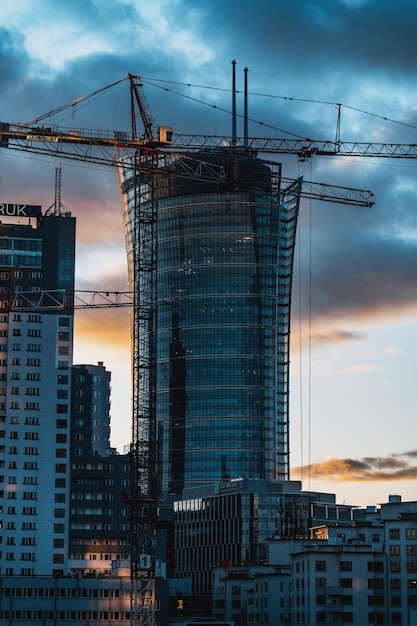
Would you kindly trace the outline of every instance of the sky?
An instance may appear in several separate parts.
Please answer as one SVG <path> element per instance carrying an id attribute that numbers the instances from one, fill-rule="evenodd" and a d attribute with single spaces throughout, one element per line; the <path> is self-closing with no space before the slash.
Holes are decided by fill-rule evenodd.
<path id="1" fill-rule="evenodd" d="M 248 68 L 249 102 L 249 137 L 296 137 L 335 140 L 339 110 L 341 141 L 417 144 L 417 104 L 414 99 L 417 80 L 416 0 L 165 0 L 16 0 L 0 12 L 0 120 L 22 124 L 132 74 L 142 76 L 147 99 L 156 122 L 172 126 L 177 134 L 231 135 L 231 61 L 236 60 L 239 116 L 243 111 L 243 69 Z M 335 493 L 338 501 L 362 507 L 388 501 L 389 494 L 399 494 L 406 500 L 417 500 L 417 386 L 415 379 L 417 352 L 417 160 L 358 157 L 315 157 L 303 163 L 292 155 L 282 157 L 284 176 L 373 191 L 377 203 L 370 209 L 302 199 L 295 264 L 291 348 L 291 478 L 302 479 L 304 489 Z M 127 290 L 127 270 L 117 177 L 114 168 L 54 159 L 0 148 L 0 202 L 41 204 L 45 210 L 54 203 L 55 167 L 62 165 L 62 202 L 77 218 L 76 290 Z M 104 363 L 112 373 L 112 444 L 121 452 L 130 439 L 130 364 L 128 309 L 76 311 L 74 363 Z M 128 81 L 51 118 L 54 123 L 75 128 L 130 130 Z M 244 133 L 238 117 L 238 136 Z"/>

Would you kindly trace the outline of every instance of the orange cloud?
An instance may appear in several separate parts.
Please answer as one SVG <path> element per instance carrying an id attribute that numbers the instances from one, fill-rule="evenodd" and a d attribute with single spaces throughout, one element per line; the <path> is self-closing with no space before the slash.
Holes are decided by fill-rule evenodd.
<path id="1" fill-rule="evenodd" d="M 417 479 L 417 466 L 410 463 L 409 459 L 417 458 L 417 450 L 412 450 L 401 454 L 394 454 L 383 457 L 363 457 L 362 459 L 340 458 L 331 458 L 302 467 L 301 466 L 292 468 L 292 474 L 298 477 L 307 475 L 314 479 L 324 480 L 329 479 L 340 482 L 344 482 L 348 481 L 359 482 L 412 480 Z"/>

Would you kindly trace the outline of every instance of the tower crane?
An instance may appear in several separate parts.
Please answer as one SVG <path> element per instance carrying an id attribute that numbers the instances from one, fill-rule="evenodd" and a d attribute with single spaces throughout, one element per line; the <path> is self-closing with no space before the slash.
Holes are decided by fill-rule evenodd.
<path id="1" fill-rule="evenodd" d="M 279 154 L 296 155 L 301 161 L 316 156 L 352 156 L 417 159 L 417 144 L 354 143 L 292 139 L 252 138 L 246 136 L 242 138 L 201 135 L 176 135 L 169 126 L 162 126 L 155 132 L 149 108 L 142 90 L 141 78 L 130 74 L 123 79 L 24 124 L 0 122 L 0 148 L 114 167 L 130 167 L 149 182 L 151 201 L 146 209 L 145 221 L 140 204 L 136 208 L 133 221 L 133 244 L 137 246 L 141 228 L 152 226 L 156 219 L 157 195 L 153 182 L 155 175 L 162 170 L 175 176 L 208 181 L 219 187 L 226 184 L 224 168 L 198 158 L 198 152 L 206 155 L 212 150 L 228 146 L 245 154 Z M 133 422 L 131 452 L 131 492 L 127 499 L 131 514 L 131 625 L 154 625 L 155 534 L 158 511 L 158 498 L 154 372 L 155 359 L 142 363 L 139 345 L 144 339 L 139 337 L 145 319 L 148 328 L 154 327 L 155 302 L 139 301 L 139 277 L 141 272 L 148 272 L 148 280 L 154 280 L 156 267 L 150 263 L 145 270 L 140 252 L 136 249 L 133 271 L 133 290 L 129 292 L 75 292 L 74 308 L 94 308 L 114 306 L 130 306 L 132 310 L 133 372 Z M 109 131 L 60 127 L 56 124 L 44 125 L 44 120 L 124 81 L 129 80 L 131 103 L 131 131 Z M 372 206 L 376 200 L 370 191 L 304 181 L 301 188 L 301 197 L 366 207 Z M 12 309 L 66 307 L 66 292 L 44 292 L 35 295 L 21 292 L 10 305 Z M 275 184 L 278 197 L 295 182 L 283 179 L 279 168 Z M 56 202 L 49 210 L 60 211 L 60 178 L 56 177 Z M 147 351 L 152 357 L 154 336 L 149 332 Z M 145 132 L 139 138 L 136 120 L 139 114 Z M 155 247 L 149 252 L 151 261 L 157 257 Z M 144 367 L 147 375 L 142 377 Z"/>

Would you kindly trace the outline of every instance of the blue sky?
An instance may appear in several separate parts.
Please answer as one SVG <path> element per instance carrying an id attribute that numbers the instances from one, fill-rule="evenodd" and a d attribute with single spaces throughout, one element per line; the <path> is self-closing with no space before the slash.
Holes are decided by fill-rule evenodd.
<path id="1" fill-rule="evenodd" d="M 417 143 L 417 111 L 414 91 L 417 82 L 416 43 L 417 5 L 414 0 L 207 0 L 16 0 L 0 13 L 0 119 L 11 123 L 25 122 L 133 73 L 144 77 L 147 97 L 157 122 L 173 126 L 176 133 L 231 134 L 231 63 L 236 58 L 238 90 L 243 90 L 243 67 L 249 67 L 249 136 L 336 138 L 337 103 L 341 103 L 341 138 L 345 141 Z M 402 494 L 404 499 L 416 499 L 417 455 L 416 419 L 417 387 L 414 381 L 417 340 L 417 240 L 416 161 L 363 158 L 316 158 L 304 163 L 291 156 L 283 157 L 284 175 L 374 191 L 377 205 L 370 209 L 303 201 L 294 280 L 291 399 L 291 448 L 294 479 L 302 474 L 304 487 L 337 493 L 338 500 L 360 505 L 386 501 L 390 493 Z M 126 290 L 126 264 L 117 179 L 113 169 L 62 161 L 62 200 L 78 219 L 77 289 Z M 112 443 L 121 450 L 130 438 L 129 323 L 127 311 L 77 312 L 75 362 L 104 362 L 113 375 Z M 56 160 L 0 149 L 0 201 L 38 203 L 47 209 L 53 202 Z M 87 105 L 81 105 L 52 121 L 65 126 L 129 130 L 129 96 L 127 81 Z M 244 107 L 238 96 L 238 113 Z"/>

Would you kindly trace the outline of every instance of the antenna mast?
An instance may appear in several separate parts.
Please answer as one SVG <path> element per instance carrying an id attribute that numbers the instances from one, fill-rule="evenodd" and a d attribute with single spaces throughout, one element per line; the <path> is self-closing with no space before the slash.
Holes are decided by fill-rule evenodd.
<path id="1" fill-rule="evenodd" d="M 61 184 L 62 166 L 60 165 L 55 168 L 55 200 L 53 204 L 49 207 L 45 214 L 48 215 L 52 215 L 61 216 L 66 214 L 70 214 L 70 211 L 65 207 L 61 201 Z"/>

